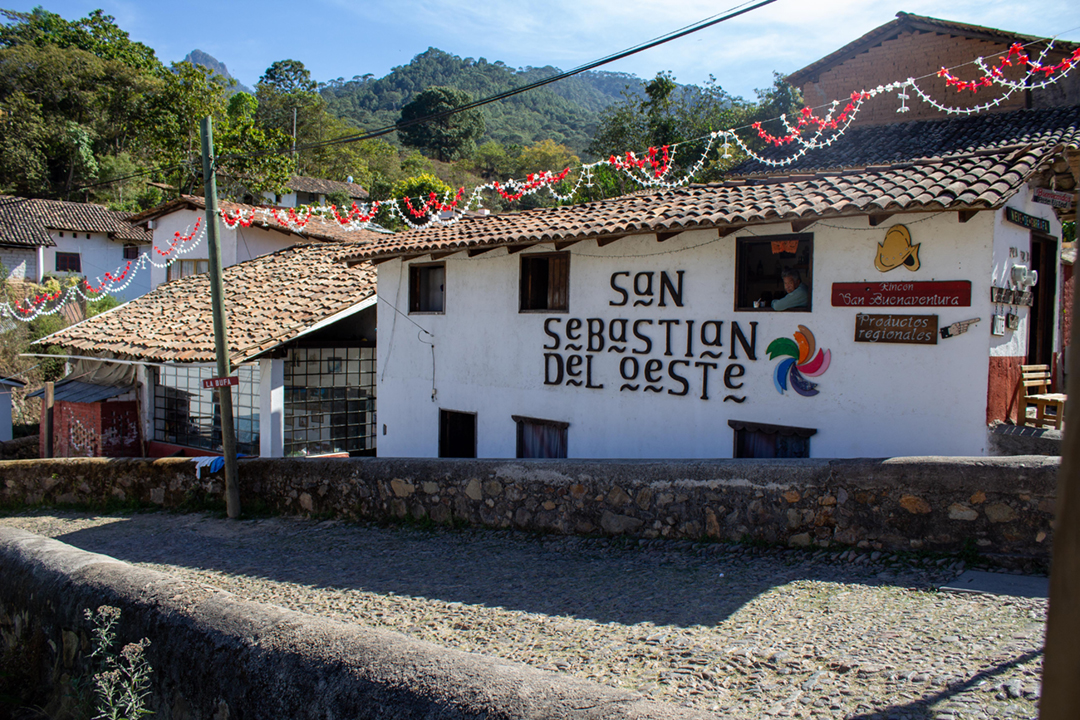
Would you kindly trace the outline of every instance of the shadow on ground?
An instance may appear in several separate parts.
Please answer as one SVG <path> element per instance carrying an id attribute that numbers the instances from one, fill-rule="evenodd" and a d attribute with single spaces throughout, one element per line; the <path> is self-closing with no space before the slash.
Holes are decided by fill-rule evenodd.
<path id="1" fill-rule="evenodd" d="M 261 577 L 281 582 L 411 596 L 625 624 L 644 622 L 673 626 L 716 625 L 763 591 L 800 579 L 845 583 L 910 585 L 919 574 L 882 574 L 882 567 L 852 566 L 827 556 L 815 562 L 809 554 L 724 544 L 652 543 L 604 539 L 529 535 L 509 531 L 390 528 L 332 522 L 319 524 L 289 518 L 231 521 L 198 515 L 153 513 L 125 516 L 112 523 L 69 533 L 56 538 L 66 543 L 132 563 L 157 563 Z"/>

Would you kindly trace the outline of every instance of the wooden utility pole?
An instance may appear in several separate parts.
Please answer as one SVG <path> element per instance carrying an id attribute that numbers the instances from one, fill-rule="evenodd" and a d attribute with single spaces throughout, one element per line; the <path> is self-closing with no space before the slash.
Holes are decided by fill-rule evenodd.
<path id="1" fill-rule="evenodd" d="M 1062 459 L 1058 477 L 1050 585 L 1050 595 L 1040 703 L 1040 720 L 1075 720 L 1080 717 L 1080 344 L 1077 340 L 1078 329 L 1074 324 L 1068 350 L 1068 389 L 1071 396 L 1066 405 L 1065 427 L 1062 442 Z M 1074 323 L 1080 318 L 1080 293 L 1076 293 L 1074 273 L 1072 316 Z M 1080 174 L 1080 162 L 1075 154 L 1069 163 L 1075 175 Z M 1080 208 L 1080 193 L 1074 199 L 1074 208 Z"/>
<path id="2" fill-rule="evenodd" d="M 200 123 L 205 194 L 207 236 L 209 255 L 209 276 L 211 287 L 212 312 L 218 377 L 226 378 L 231 374 L 223 294 L 222 268 L 219 235 L 218 213 L 212 128 L 212 117 L 206 117 Z M 218 389 L 220 407 L 226 490 L 226 509 L 229 518 L 236 518 L 240 516 L 237 452 L 233 414 L 231 386 L 225 386 Z"/>

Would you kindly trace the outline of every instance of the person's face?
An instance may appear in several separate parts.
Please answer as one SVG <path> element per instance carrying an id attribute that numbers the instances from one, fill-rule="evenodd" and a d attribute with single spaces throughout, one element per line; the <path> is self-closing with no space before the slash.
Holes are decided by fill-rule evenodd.
<path id="1" fill-rule="evenodd" d="M 783 285 L 786 293 L 791 293 L 799 285 L 795 278 L 789 277 L 782 277 Z"/>

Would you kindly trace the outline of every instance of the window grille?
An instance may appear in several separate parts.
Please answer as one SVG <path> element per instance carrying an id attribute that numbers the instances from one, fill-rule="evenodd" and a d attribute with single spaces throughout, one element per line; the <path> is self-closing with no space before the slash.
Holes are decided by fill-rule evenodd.
<path id="1" fill-rule="evenodd" d="M 285 361 L 284 450 L 286 456 L 305 456 L 344 452 L 354 455 L 374 455 L 376 444 L 375 348 L 293 348 L 288 350 Z"/>
<path id="2" fill-rule="evenodd" d="M 155 369 L 154 398 L 154 439 L 161 442 L 218 452 L 222 452 L 221 413 L 216 390 L 203 390 L 202 380 L 215 377 L 216 369 L 209 367 L 164 366 Z M 234 370 L 240 384 L 232 388 L 234 423 L 236 433 L 238 454 L 253 455 L 259 454 L 259 402 L 260 374 L 257 366 L 242 366 Z"/>

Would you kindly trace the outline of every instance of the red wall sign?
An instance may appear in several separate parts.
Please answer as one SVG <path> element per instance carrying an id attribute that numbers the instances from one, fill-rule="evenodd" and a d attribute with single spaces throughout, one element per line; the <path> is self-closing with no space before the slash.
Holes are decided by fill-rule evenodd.
<path id="1" fill-rule="evenodd" d="M 940 282 L 876 282 L 854 283 L 832 283 L 832 305 L 838 307 L 926 307 L 935 306 L 966 307 L 971 305 L 971 281 L 942 281 Z"/>
<path id="2" fill-rule="evenodd" d="M 230 376 L 226 377 L 204 379 L 202 383 L 203 389 L 212 389 L 229 386 L 238 385 L 238 376 Z"/>

